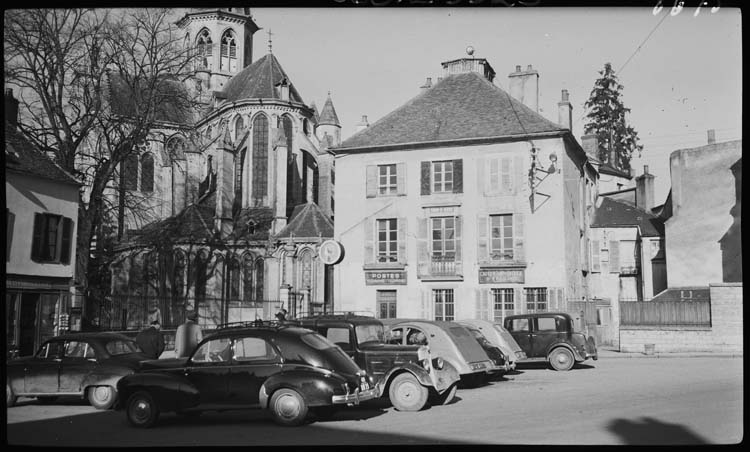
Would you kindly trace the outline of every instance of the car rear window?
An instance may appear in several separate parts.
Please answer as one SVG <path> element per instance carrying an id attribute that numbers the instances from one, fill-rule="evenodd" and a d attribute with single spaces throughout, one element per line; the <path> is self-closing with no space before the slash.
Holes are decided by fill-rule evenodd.
<path id="1" fill-rule="evenodd" d="M 450 327 L 449 329 L 451 333 L 457 337 L 469 336 L 466 329 L 462 327 Z"/>
<path id="2" fill-rule="evenodd" d="M 134 341 L 118 340 L 113 340 L 106 343 L 105 347 L 108 353 L 113 356 L 141 352 L 140 347 Z"/>

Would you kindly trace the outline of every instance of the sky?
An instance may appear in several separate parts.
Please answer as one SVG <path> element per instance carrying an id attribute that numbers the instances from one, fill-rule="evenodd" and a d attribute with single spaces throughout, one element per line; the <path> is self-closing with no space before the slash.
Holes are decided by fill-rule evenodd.
<path id="1" fill-rule="evenodd" d="M 655 203 L 662 204 L 669 190 L 669 155 L 673 150 L 707 144 L 707 129 L 715 129 L 717 142 L 741 138 L 742 77 L 741 56 L 741 10 L 723 7 L 712 13 L 710 8 L 702 8 L 695 17 L 695 8 L 686 8 L 674 17 L 666 6 L 655 16 L 653 8 L 638 7 L 568 8 L 369 8 L 252 8 L 251 13 L 260 29 L 254 36 L 254 60 L 268 53 L 268 30 L 272 31 L 272 51 L 307 104 L 315 102 L 320 111 L 329 91 L 342 126 L 342 140 L 351 136 L 364 114 L 371 125 L 418 94 L 428 76 L 435 82 L 442 74 L 441 62 L 466 56 L 466 46 L 473 46 L 476 58 L 486 58 L 496 71 L 495 85 L 507 90 L 508 75 L 520 64 L 525 69 L 529 64 L 539 72 L 540 114 L 556 123 L 562 88 L 568 90 L 573 107 L 573 133 L 579 141 L 585 122 L 584 104 L 605 63 L 610 62 L 624 87 L 622 101 L 631 111 L 627 118 L 644 144 L 642 162 L 634 162 L 639 174 L 644 163 L 655 176 Z"/>

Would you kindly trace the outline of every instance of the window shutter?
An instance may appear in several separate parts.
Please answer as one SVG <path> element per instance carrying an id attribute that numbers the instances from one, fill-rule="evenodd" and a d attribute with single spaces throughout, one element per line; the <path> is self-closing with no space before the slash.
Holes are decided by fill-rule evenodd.
<path id="1" fill-rule="evenodd" d="M 73 227 L 73 223 L 72 219 L 68 218 L 64 218 L 63 221 L 62 231 L 61 250 L 60 259 L 61 263 L 65 264 L 69 264 L 70 262 Z"/>
<path id="2" fill-rule="evenodd" d="M 455 248 L 456 252 L 455 261 L 455 270 L 458 275 L 463 274 L 462 269 L 462 216 L 455 216 Z"/>
<path id="3" fill-rule="evenodd" d="M 514 305 L 516 308 L 516 312 L 523 313 L 527 312 L 526 303 L 524 296 L 523 288 L 517 287 L 513 289 L 514 291 Z"/>
<path id="4" fill-rule="evenodd" d="M 523 157 L 518 155 L 513 157 L 513 165 L 511 169 L 513 175 L 514 183 L 512 191 L 514 194 L 521 193 L 524 181 L 524 177 L 526 173 L 523 163 Z"/>
<path id="5" fill-rule="evenodd" d="M 407 263 L 407 221 L 406 217 L 402 217 L 397 219 L 398 223 L 397 227 L 398 229 L 398 261 L 402 263 Z"/>
<path id="6" fill-rule="evenodd" d="M 43 238 L 45 227 L 45 216 L 36 212 L 34 220 L 34 227 L 32 244 L 31 257 L 32 261 L 41 261 L 42 251 L 44 241 Z"/>
<path id="7" fill-rule="evenodd" d="M 486 176 L 488 161 L 488 159 L 484 157 L 477 158 L 477 165 L 476 174 L 478 194 L 486 195 L 488 190 L 486 186 Z"/>
<path id="8" fill-rule="evenodd" d="M 453 193 L 463 193 L 463 170 L 462 159 L 457 159 L 453 161 Z"/>
<path id="9" fill-rule="evenodd" d="M 513 221 L 514 255 L 514 260 L 518 262 L 525 262 L 524 237 L 524 226 L 525 215 L 522 213 L 517 213 L 512 216 Z"/>
<path id="10" fill-rule="evenodd" d="M 429 275 L 429 263 L 428 238 L 428 218 L 417 218 L 418 226 L 417 247 L 418 257 L 418 275 Z"/>
<path id="11" fill-rule="evenodd" d="M 366 197 L 369 198 L 376 197 L 378 192 L 378 175 L 377 173 L 378 169 L 376 165 L 368 165 L 366 168 Z"/>
<path id="12" fill-rule="evenodd" d="M 600 253 L 599 240 L 590 240 L 591 254 L 591 272 L 600 272 Z"/>
<path id="13" fill-rule="evenodd" d="M 487 232 L 488 232 L 488 223 L 489 217 L 481 215 L 477 217 L 477 262 L 485 262 L 489 261 L 489 252 Z"/>
<path id="14" fill-rule="evenodd" d="M 398 163 L 396 166 L 397 176 L 396 174 L 397 180 L 397 195 L 405 195 L 406 193 L 405 179 L 406 173 L 406 163 Z"/>
<path id="15" fill-rule="evenodd" d="M 619 253 L 619 249 L 620 241 L 610 241 L 609 250 L 609 259 L 610 257 L 609 268 L 611 273 L 620 273 Z"/>
<path id="16" fill-rule="evenodd" d="M 424 160 L 421 164 L 421 195 L 428 195 L 431 193 L 431 189 L 430 185 L 431 181 L 430 172 L 430 162 L 424 162 Z"/>
<path id="17" fill-rule="evenodd" d="M 364 223 L 364 264 L 371 264 L 375 262 L 374 253 L 374 232 L 373 234 L 375 219 L 369 218 Z"/>
<path id="18" fill-rule="evenodd" d="M 513 157 L 504 157 L 499 159 L 498 164 L 498 179 L 497 185 L 502 193 L 507 194 L 515 193 L 514 187 L 518 184 L 515 178 L 514 167 L 519 167 L 519 164 L 514 165 Z M 507 173 L 507 179 L 505 176 Z"/>

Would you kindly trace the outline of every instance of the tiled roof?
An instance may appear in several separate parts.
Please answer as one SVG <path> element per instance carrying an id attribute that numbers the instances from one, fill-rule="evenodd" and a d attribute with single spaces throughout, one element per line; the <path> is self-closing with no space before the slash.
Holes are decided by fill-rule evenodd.
<path id="1" fill-rule="evenodd" d="M 567 130 L 536 113 L 487 80 L 479 74 L 471 72 L 449 76 L 368 127 L 344 141 L 339 149 L 451 140 L 505 136 L 522 136 L 532 133 L 556 132 L 565 133 Z"/>
<path id="2" fill-rule="evenodd" d="M 39 177 L 59 182 L 70 184 L 80 185 L 80 183 L 70 174 L 55 163 L 20 132 L 14 127 L 6 123 L 5 128 L 5 169 L 15 172 Z"/>
<path id="3" fill-rule="evenodd" d="M 274 217 L 273 210 L 267 207 L 242 208 L 234 220 L 234 228 L 229 238 L 231 240 L 245 240 L 249 241 L 266 240 L 268 239 Z"/>
<path id="4" fill-rule="evenodd" d="M 109 101 L 112 109 L 115 113 L 125 116 L 135 116 L 138 111 L 137 103 L 146 100 L 152 100 L 155 105 L 154 120 L 187 125 L 194 123 L 199 112 L 184 84 L 177 80 L 165 79 L 159 83 L 155 92 L 151 93 L 145 87 L 140 90 L 138 81 L 130 80 L 123 75 L 113 72 L 109 72 L 108 82 L 109 86 Z"/>
<path id="5" fill-rule="evenodd" d="M 300 238 L 298 239 L 333 238 L 333 223 L 315 203 L 307 203 L 295 207 L 289 222 L 275 237 L 277 239 Z"/>
<path id="6" fill-rule="evenodd" d="M 247 99 L 281 99 L 275 87 L 285 79 L 289 84 L 289 97 L 291 101 L 305 103 L 274 55 L 267 54 L 231 78 L 226 84 L 223 90 L 226 100 L 232 102 Z"/>
<path id="7" fill-rule="evenodd" d="M 641 235 L 645 237 L 656 237 L 664 235 L 664 224 L 662 219 L 651 213 L 625 202 L 611 199 L 607 197 L 601 197 L 602 202 L 596 209 L 591 227 L 598 227 L 602 228 L 615 227 L 639 227 Z"/>
<path id="8" fill-rule="evenodd" d="M 320 114 L 318 121 L 318 124 L 323 125 L 331 125 L 340 126 L 340 123 L 331 99 L 330 95 L 329 95 Z"/>

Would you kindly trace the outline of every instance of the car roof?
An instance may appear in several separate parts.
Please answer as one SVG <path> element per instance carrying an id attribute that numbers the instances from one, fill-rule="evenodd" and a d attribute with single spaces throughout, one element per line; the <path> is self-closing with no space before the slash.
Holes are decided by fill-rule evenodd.
<path id="1" fill-rule="evenodd" d="M 120 333 L 110 332 L 74 332 L 72 333 L 66 333 L 47 339 L 50 340 L 94 340 L 115 339 L 133 341 L 133 338 L 127 336 Z"/>
<path id="2" fill-rule="evenodd" d="M 350 323 L 355 325 L 368 324 L 374 324 L 383 325 L 383 322 L 379 319 L 372 317 L 356 315 L 326 315 L 322 316 L 313 316 L 296 319 L 300 324 L 321 323 Z"/>

